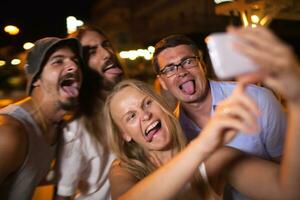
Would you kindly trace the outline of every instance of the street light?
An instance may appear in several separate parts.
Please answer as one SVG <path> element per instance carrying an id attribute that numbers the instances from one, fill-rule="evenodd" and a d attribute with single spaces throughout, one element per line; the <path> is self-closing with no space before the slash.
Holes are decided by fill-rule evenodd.
<path id="1" fill-rule="evenodd" d="M 67 33 L 70 34 L 76 31 L 77 29 L 77 27 L 79 27 L 83 25 L 84 24 L 83 21 L 79 20 L 77 20 L 74 16 L 70 16 L 66 18 L 67 29 Z"/>
<path id="2" fill-rule="evenodd" d="M 11 35 L 17 35 L 19 32 L 19 28 L 13 25 L 8 25 L 4 27 L 4 31 Z"/>

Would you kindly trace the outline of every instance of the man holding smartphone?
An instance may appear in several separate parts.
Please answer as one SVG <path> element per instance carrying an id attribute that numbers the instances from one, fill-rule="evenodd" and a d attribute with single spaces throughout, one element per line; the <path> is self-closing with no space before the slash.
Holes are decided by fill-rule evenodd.
<path id="1" fill-rule="evenodd" d="M 188 140 L 190 141 L 197 136 L 213 114 L 215 109 L 218 105 L 218 103 L 229 96 L 235 87 L 237 83 L 226 81 L 217 81 L 209 80 L 206 75 L 205 65 L 202 58 L 202 54 L 195 43 L 184 35 L 172 35 L 159 41 L 155 46 L 155 52 L 153 58 L 153 66 L 161 85 L 163 89 L 168 90 L 179 102 L 175 112 L 179 119 Z M 247 93 L 256 101 L 260 108 L 261 112 L 261 116 L 259 122 L 261 129 L 259 134 L 248 135 L 242 134 L 238 134 L 233 141 L 227 145 L 239 149 L 245 152 L 262 158 L 279 162 L 282 152 L 286 122 L 286 117 L 282 107 L 275 97 L 272 92 L 265 88 L 259 87 L 255 85 L 247 86 Z M 241 194 L 234 192 L 234 199 L 246 199 Z"/>

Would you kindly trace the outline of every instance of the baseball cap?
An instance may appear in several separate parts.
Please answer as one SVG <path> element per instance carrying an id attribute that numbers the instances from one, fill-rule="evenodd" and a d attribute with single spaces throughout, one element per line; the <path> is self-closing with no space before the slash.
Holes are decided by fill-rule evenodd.
<path id="1" fill-rule="evenodd" d="M 24 67 L 27 80 L 26 92 L 30 96 L 33 88 L 33 84 L 36 80 L 42 71 L 43 69 L 43 65 L 49 53 L 56 48 L 63 45 L 63 46 L 67 46 L 75 50 L 80 58 L 82 64 L 82 48 L 80 42 L 75 38 L 66 38 L 50 37 L 46 37 L 36 41 L 33 48 L 29 51 L 27 55 L 27 59 L 26 63 Z"/>

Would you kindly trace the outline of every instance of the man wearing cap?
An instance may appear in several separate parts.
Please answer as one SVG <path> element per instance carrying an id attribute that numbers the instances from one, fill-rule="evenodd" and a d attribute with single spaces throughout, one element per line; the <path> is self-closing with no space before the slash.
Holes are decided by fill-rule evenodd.
<path id="1" fill-rule="evenodd" d="M 27 62 L 25 66 L 26 75 L 28 80 L 27 85 L 27 91 L 28 97 L 14 104 L 8 106 L 0 110 L 0 199 L 12 200 L 27 199 L 31 199 L 35 188 L 45 177 L 50 168 L 51 162 L 54 157 L 54 153 L 57 141 L 57 125 L 62 121 L 63 117 L 75 107 L 78 103 L 78 97 L 82 79 L 82 73 L 80 68 L 83 64 L 81 57 L 81 47 L 79 42 L 75 38 L 63 39 L 52 37 L 47 37 L 37 41 L 34 46 L 27 55 Z"/>

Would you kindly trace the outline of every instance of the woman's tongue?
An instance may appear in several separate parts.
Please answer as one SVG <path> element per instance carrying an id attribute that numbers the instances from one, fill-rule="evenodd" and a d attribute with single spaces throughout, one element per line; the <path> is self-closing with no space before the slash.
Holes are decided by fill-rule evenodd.
<path id="1" fill-rule="evenodd" d="M 180 86 L 181 90 L 185 93 L 189 95 L 190 95 L 194 94 L 195 90 L 194 83 L 193 81 L 189 81 L 185 83 Z"/>
<path id="2" fill-rule="evenodd" d="M 157 129 L 153 129 L 146 135 L 145 136 L 146 140 L 149 142 L 151 142 L 154 136 L 158 130 Z"/>

